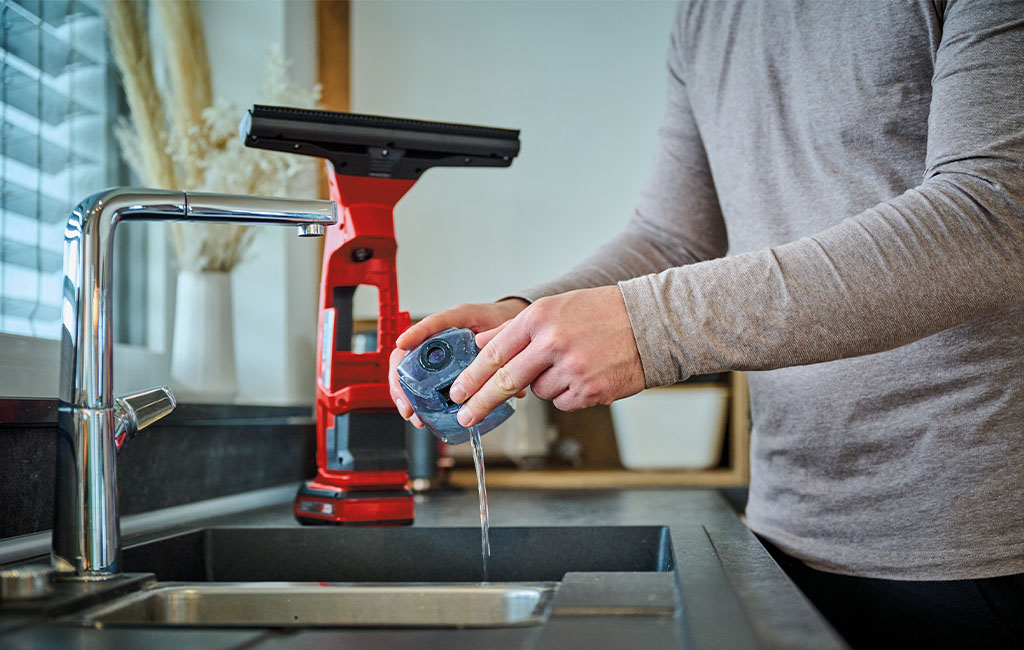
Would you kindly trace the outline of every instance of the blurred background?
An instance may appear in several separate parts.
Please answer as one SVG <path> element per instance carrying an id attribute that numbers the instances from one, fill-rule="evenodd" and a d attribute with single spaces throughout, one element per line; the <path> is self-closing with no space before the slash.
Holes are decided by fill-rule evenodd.
<path id="1" fill-rule="evenodd" d="M 0 164 L 0 396 L 54 397 L 57 381 L 63 227 L 69 210 L 82 198 L 107 186 L 131 184 L 240 193 L 327 197 L 319 160 L 242 148 L 234 128 L 249 105 L 267 103 L 520 129 L 521 152 L 509 169 L 432 169 L 395 208 L 400 305 L 416 319 L 459 303 L 495 300 L 561 274 L 625 226 L 647 173 L 664 107 L 667 51 L 675 4 L 669 0 L 148 0 L 2 0 L 3 39 Z M 322 244 L 273 228 L 213 232 L 206 226 L 132 223 L 119 228 L 115 292 L 116 390 L 170 383 L 185 401 L 306 407 L 313 402 L 318 289 Z M 490 445 L 519 462 L 552 452 L 558 463 L 578 467 L 719 467 L 738 483 L 745 469 L 721 451 L 730 390 L 724 375 L 690 387 L 650 391 L 612 412 L 604 406 L 569 415 L 532 402 L 520 405 L 519 432 L 490 436 Z M 699 458 L 664 459 L 663 449 L 677 448 L 682 426 L 700 421 Z M 218 314 L 203 311 L 188 290 L 198 278 L 215 278 L 221 287 Z M 356 330 L 373 331 L 377 290 L 363 287 L 355 293 Z M 178 349 L 207 362 L 210 382 L 183 381 Z M 624 443 L 656 429 L 669 437 L 626 450 Z M 181 326 L 211 320 L 203 333 Z M 745 447 L 736 447 L 731 457 L 745 458 Z"/>
<path id="2" fill-rule="evenodd" d="M 522 152 L 510 169 L 431 170 L 396 208 L 401 303 L 416 318 L 461 302 L 493 300 L 563 272 L 625 224 L 647 169 L 663 107 L 666 48 L 674 4 L 667 1 L 620 1 L 488 0 L 445 2 L 270 0 L 199 0 L 214 99 L 245 107 L 260 100 L 268 51 L 276 46 L 290 64 L 288 81 L 304 89 L 322 83 L 324 108 L 514 128 L 522 130 Z M 95 190 L 136 180 L 123 162 L 111 129 L 128 110 L 104 36 L 102 0 L 4 0 L 3 168 L 0 332 L 36 339 L 57 339 L 62 226 L 72 205 Z M 315 311 L 319 264 L 308 243 L 276 229 L 261 229 L 231 276 L 239 402 L 308 403 L 312 390 Z M 166 226 L 130 225 L 121 232 L 118 341 L 134 349 L 118 354 L 117 383 L 136 387 L 148 372 L 156 383 L 166 371 L 174 314 L 175 257 L 168 250 Z M 0 394 L 53 395 L 51 378 L 25 365 L 19 378 L 4 372 Z M 356 317 L 376 318 L 375 295 L 357 295 Z M 0 355 L 27 347 L 33 358 L 46 351 L 30 342 L 5 339 Z M 146 3 L 135 3 L 153 20 Z"/>

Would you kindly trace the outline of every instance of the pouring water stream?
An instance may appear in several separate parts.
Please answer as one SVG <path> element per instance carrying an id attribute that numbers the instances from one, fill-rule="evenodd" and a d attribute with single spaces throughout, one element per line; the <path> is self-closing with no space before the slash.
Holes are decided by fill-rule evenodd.
<path id="1" fill-rule="evenodd" d="M 482 446 L 479 432 L 477 427 L 471 427 L 470 432 L 470 441 L 477 479 L 481 530 L 481 553 L 484 583 L 489 581 L 488 570 L 488 559 L 490 555 L 489 532 L 489 518 L 487 497 L 485 481 L 485 469 Z"/>

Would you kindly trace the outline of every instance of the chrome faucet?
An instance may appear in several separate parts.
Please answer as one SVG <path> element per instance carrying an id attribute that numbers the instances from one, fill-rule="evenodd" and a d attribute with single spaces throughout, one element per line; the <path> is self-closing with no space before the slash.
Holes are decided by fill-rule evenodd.
<path id="1" fill-rule="evenodd" d="M 298 225 L 299 236 L 318 236 L 337 221 L 337 207 L 332 201 L 300 200 L 117 187 L 89 196 L 73 210 L 65 229 L 62 323 L 55 503 L 51 560 L 59 578 L 78 580 L 101 580 L 117 576 L 120 570 L 120 534 L 116 477 L 116 456 L 123 444 L 140 430 L 175 409 L 174 397 L 168 388 L 156 388 L 120 397 L 113 396 L 113 339 L 112 304 L 114 235 L 117 224 L 126 220 L 173 221 L 203 221 L 248 224 Z"/>

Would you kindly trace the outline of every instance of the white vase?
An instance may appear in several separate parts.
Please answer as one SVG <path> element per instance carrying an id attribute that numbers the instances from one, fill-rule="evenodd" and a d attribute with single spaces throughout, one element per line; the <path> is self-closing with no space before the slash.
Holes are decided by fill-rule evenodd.
<path id="1" fill-rule="evenodd" d="M 180 401 L 189 402 L 225 403 L 233 401 L 238 390 L 235 362 L 230 272 L 207 272 L 181 271 L 178 275 L 171 361 L 171 375 L 175 393 Z"/>

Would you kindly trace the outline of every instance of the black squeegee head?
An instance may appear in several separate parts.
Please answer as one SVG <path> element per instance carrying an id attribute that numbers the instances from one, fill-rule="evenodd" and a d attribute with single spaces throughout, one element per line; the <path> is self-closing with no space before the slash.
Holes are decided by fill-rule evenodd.
<path id="1" fill-rule="evenodd" d="M 325 158 L 332 162 L 337 174 L 405 179 L 416 179 L 428 168 L 440 166 L 479 167 L 507 167 L 518 153 L 520 145 L 518 130 L 349 113 L 259 105 L 254 105 L 239 124 L 245 146 Z"/>

